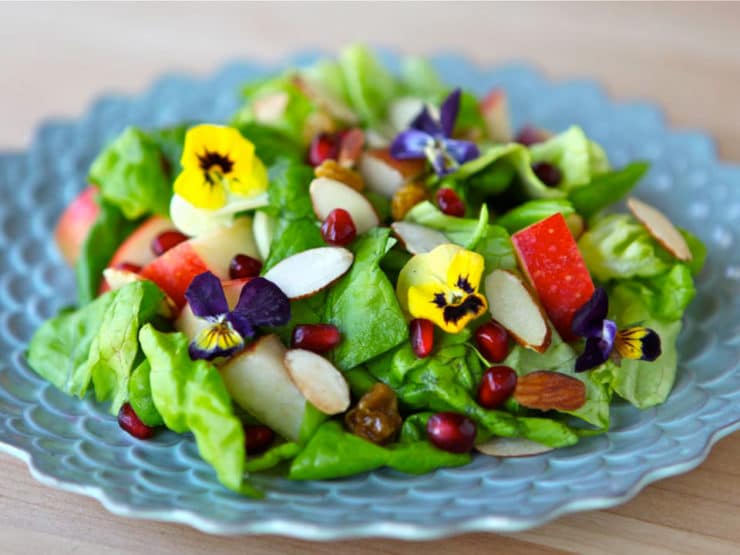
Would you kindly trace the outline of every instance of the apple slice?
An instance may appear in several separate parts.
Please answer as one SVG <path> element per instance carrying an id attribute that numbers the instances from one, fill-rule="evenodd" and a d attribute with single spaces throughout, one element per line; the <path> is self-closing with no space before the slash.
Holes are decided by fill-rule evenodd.
<path id="1" fill-rule="evenodd" d="M 507 97 L 504 89 L 494 89 L 485 96 L 480 102 L 480 109 L 484 119 L 489 136 L 494 142 L 503 143 L 507 143 L 512 141 L 512 136 Z"/>
<path id="2" fill-rule="evenodd" d="M 324 221 L 335 208 L 342 208 L 349 213 L 355 226 L 358 235 L 363 233 L 379 225 L 380 220 L 373 206 L 364 195 L 345 184 L 333 179 L 325 177 L 320 177 L 312 180 L 309 191 L 314 211 L 319 220 Z"/>
<path id="3" fill-rule="evenodd" d="M 500 323 L 520 345 L 541 353 L 546 351 L 550 343 L 551 337 L 551 332 L 546 320 L 544 312 L 522 280 L 512 272 L 505 270 L 495 270 L 485 278 L 485 290 L 490 312 L 494 320 Z"/>
<path id="4" fill-rule="evenodd" d="M 548 452 L 553 450 L 553 448 L 525 438 L 515 438 L 495 437 L 481 444 L 475 446 L 476 450 L 486 455 L 505 458 L 510 457 L 524 457 L 537 455 Z"/>
<path id="5" fill-rule="evenodd" d="M 93 224 L 98 216 L 100 209 L 96 201 L 98 190 L 96 186 L 89 186 L 69 204 L 58 221 L 54 234 L 57 245 L 64 259 L 70 266 L 74 266 L 78 258 L 83 244 Z"/>
<path id="6" fill-rule="evenodd" d="M 258 339 L 243 351 L 232 358 L 221 367 L 220 372 L 229 394 L 238 405 L 288 440 L 296 441 L 299 437 L 306 410 L 307 402 L 292 380 L 284 364 L 286 349 L 276 335 L 268 335 Z"/>
<path id="7" fill-rule="evenodd" d="M 144 267 L 140 273 L 143 277 L 154 281 L 180 308 L 185 305 L 184 295 L 193 278 L 208 270 L 223 280 L 229 279 L 229 266 L 232 259 L 236 254 L 245 254 L 256 258 L 260 258 L 252 234 L 252 218 L 242 217 L 234 221 L 233 225 L 221 227 L 201 236 L 193 238 L 177 245 Z"/>
<path id="8" fill-rule="evenodd" d="M 267 260 L 277 224 L 275 218 L 260 210 L 257 210 L 254 215 L 253 222 L 253 234 L 255 243 L 260 256 L 263 260 Z"/>
<path id="9" fill-rule="evenodd" d="M 350 393 L 348 384 L 343 375 L 325 358 L 313 352 L 302 349 L 291 349 L 286 352 L 284 362 L 290 376 L 300 393 L 319 410 L 325 414 L 332 415 L 344 412 L 350 406 Z"/>
<path id="10" fill-rule="evenodd" d="M 684 261 L 690 261 L 692 258 L 692 254 L 683 236 L 665 215 L 657 209 L 650 205 L 631 196 L 627 201 L 627 206 L 633 215 L 647 230 L 650 235 L 664 248 L 672 255 L 679 260 Z"/>
<path id="11" fill-rule="evenodd" d="M 359 162 L 359 169 L 368 189 L 389 198 L 405 183 L 418 177 L 424 173 L 426 168 L 426 160 L 397 160 L 392 157 L 388 148 L 370 150 L 364 153 Z"/>
<path id="12" fill-rule="evenodd" d="M 185 304 L 174 324 L 176 330 L 182 332 L 191 340 L 195 338 L 201 330 L 207 326 L 207 322 L 202 319 L 195 316 L 189 304 Z M 245 284 L 253 278 L 243 278 L 231 280 L 222 281 L 223 290 L 230 310 L 233 310 L 239 298 L 242 289 Z"/>
<path id="13" fill-rule="evenodd" d="M 521 267 L 530 283 L 536 292 L 543 307 L 561 337 L 566 341 L 571 341 L 577 338 L 570 329 L 574 313 L 590 299 L 595 289 L 591 277 L 576 243 L 562 214 L 557 213 L 512 235 L 512 241 Z"/>
<path id="14" fill-rule="evenodd" d="M 439 245 L 450 243 L 450 240 L 442 233 L 422 225 L 403 221 L 399 221 L 391 224 L 391 228 L 393 232 L 407 251 L 412 254 L 419 254 L 429 252 Z"/>
<path id="15" fill-rule="evenodd" d="M 320 247 L 300 252 L 284 259 L 271 268 L 263 277 L 275 283 L 290 299 L 298 299 L 310 296 L 334 283 L 350 269 L 354 256 L 351 251 L 341 247 Z"/>
<path id="16" fill-rule="evenodd" d="M 152 241 L 163 232 L 175 229 L 174 224 L 167 219 L 159 216 L 153 216 L 142 223 L 119 247 L 115 252 L 108 266 L 113 267 L 121 263 L 127 263 L 136 265 L 142 267 L 148 264 L 156 258 L 151 248 Z"/>

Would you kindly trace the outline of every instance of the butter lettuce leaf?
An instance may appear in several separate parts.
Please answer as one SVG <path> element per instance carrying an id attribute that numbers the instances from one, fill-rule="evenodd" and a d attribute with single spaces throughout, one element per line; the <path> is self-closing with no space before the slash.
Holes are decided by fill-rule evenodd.
<path id="1" fill-rule="evenodd" d="M 161 426 L 164 422 L 152 399 L 150 379 L 151 367 L 149 361 L 145 359 L 137 366 L 131 374 L 129 381 L 129 401 L 134 411 L 141 421 L 148 426 L 152 427 Z"/>
<path id="2" fill-rule="evenodd" d="M 370 126 L 375 126 L 384 122 L 388 103 L 399 93 L 399 86 L 397 80 L 383 65 L 371 50 L 361 45 L 353 45 L 341 50 L 338 60 L 342 75 L 347 98 L 362 122 Z"/>
<path id="3" fill-rule="evenodd" d="M 204 460 L 213 466 L 221 483 L 230 489 L 244 493 L 255 493 L 243 480 L 246 454 L 244 433 L 241 421 L 235 414 L 229 394 L 216 367 L 203 360 L 193 361 L 188 354 L 189 339 L 182 333 L 159 333 L 150 324 L 141 329 L 139 336 L 143 350 L 151 366 L 150 381 L 153 401 L 168 428 L 180 434 L 189 431 L 194 434 L 199 451 Z"/>
<path id="4" fill-rule="evenodd" d="M 392 284 L 380 267 L 380 261 L 395 243 L 389 236 L 389 228 L 374 228 L 357 239 L 350 247 L 355 256 L 353 265 L 349 272 L 328 290 L 323 321 L 336 325 L 342 334 L 343 340 L 332 352 L 333 362 L 342 370 L 351 369 L 395 347 L 408 337 L 407 324 L 400 307 Z"/>
<path id="5" fill-rule="evenodd" d="M 540 199 L 528 201 L 510 210 L 494 220 L 495 224 L 504 228 L 512 234 L 556 213 L 560 213 L 567 216 L 576 212 L 573 206 L 567 199 Z"/>
<path id="6" fill-rule="evenodd" d="M 645 162 L 634 162 L 620 169 L 603 173 L 592 178 L 588 185 L 574 189 L 569 194 L 569 200 L 578 212 L 586 218 L 588 218 L 623 199 L 636 185 L 649 168 L 649 164 Z"/>

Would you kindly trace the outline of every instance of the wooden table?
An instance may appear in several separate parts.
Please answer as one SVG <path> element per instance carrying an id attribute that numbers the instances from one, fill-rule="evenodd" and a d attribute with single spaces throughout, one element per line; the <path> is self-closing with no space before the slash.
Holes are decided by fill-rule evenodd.
<path id="1" fill-rule="evenodd" d="M 587 75 L 599 78 L 616 98 L 642 97 L 661 103 L 673 125 L 707 129 L 716 137 L 722 158 L 740 161 L 740 127 L 738 95 L 740 88 L 740 4 L 650 4 L 522 5 L 440 4 L 364 5 L 360 4 L 252 5 L 0 5 L 0 149 L 24 148 L 40 120 L 50 116 L 77 116 L 96 95 L 111 91 L 134 93 L 145 89 L 157 74 L 172 69 L 207 74 L 226 60 L 241 56 L 274 60 L 292 50 L 308 46 L 332 49 L 357 39 L 418 53 L 456 49 L 485 64 L 518 58 L 534 62 L 555 78 Z M 688 474 L 657 482 L 620 508 L 568 516 L 535 530 L 508 536 L 476 534 L 425 544 L 378 540 L 315 543 L 272 537 L 212 538 L 181 526 L 129 520 L 112 516 L 93 500 L 49 489 L 34 482 L 20 461 L 0 455 L 0 554 L 118 553 L 252 553 L 448 553 L 505 552 L 509 554 L 575 552 L 630 553 L 740 553 L 740 433 L 720 441 L 703 465 Z"/>

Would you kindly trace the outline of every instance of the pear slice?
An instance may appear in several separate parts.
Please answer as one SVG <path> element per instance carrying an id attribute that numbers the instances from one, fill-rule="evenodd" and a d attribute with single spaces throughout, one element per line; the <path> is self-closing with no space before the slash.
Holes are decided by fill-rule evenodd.
<path id="1" fill-rule="evenodd" d="M 657 209 L 650 205 L 631 196 L 627 201 L 627 206 L 633 215 L 647 230 L 650 235 L 664 248 L 672 255 L 679 260 L 684 261 L 689 261 L 693 258 L 691 252 L 683 236 L 665 215 Z"/>
<path id="2" fill-rule="evenodd" d="M 525 438 L 515 438 L 495 437 L 481 444 L 475 446 L 476 450 L 488 456 L 503 457 L 521 457 L 539 455 L 553 450 L 553 448 Z"/>
<path id="3" fill-rule="evenodd" d="M 438 231 L 422 225 L 403 221 L 393 222 L 391 226 L 393 232 L 400 241 L 405 249 L 412 254 L 419 254 L 429 252 L 439 245 L 450 243 L 450 240 L 442 233 Z"/>
<path id="4" fill-rule="evenodd" d="M 373 206 L 364 195 L 345 184 L 333 179 L 325 177 L 320 177 L 313 180 L 310 186 L 309 191 L 315 214 L 319 220 L 324 221 L 333 210 L 339 208 L 346 210 L 350 214 L 358 235 L 363 233 L 374 227 L 378 226 L 380 222 L 379 218 Z"/>
<path id="5" fill-rule="evenodd" d="M 270 269 L 263 277 L 275 283 L 290 299 L 298 299 L 310 296 L 329 286 L 345 274 L 351 267 L 354 256 L 351 251 L 341 247 L 320 247 L 300 252 L 284 259 Z"/>
<path id="6" fill-rule="evenodd" d="M 284 358 L 284 363 L 292 380 L 301 394 L 319 410 L 325 414 L 332 415 L 344 412 L 350 406 L 350 393 L 348 384 L 343 375 L 325 358 L 313 352 L 302 349 L 293 349 L 287 351 Z"/>
<path id="7" fill-rule="evenodd" d="M 551 332 L 546 320 L 543 310 L 523 281 L 515 274 L 506 270 L 495 270 L 485 278 L 485 290 L 490 312 L 494 320 L 498 321 L 511 335 L 522 346 L 541 353 L 546 351 L 551 341 Z"/>
<path id="8" fill-rule="evenodd" d="M 230 395 L 238 405 L 285 438 L 294 441 L 298 439 L 305 414 L 307 403 L 292 381 L 284 364 L 286 349 L 276 335 L 268 335 L 258 339 L 244 350 L 229 360 L 220 370 L 225 385 Z"/>

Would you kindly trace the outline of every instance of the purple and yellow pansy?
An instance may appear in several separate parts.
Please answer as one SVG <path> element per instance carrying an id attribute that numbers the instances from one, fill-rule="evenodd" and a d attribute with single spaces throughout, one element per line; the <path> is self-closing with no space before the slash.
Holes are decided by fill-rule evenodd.
<path id="1" fill-rule="evenodd" d="M 458 333 L 471 321 L 482 315 L 487 308 L 486 298 L 478 290 L 484 267 L 484 260 L 481 255 L 454 244 L 445 244 L 437 247 L 428 253 L 418 254 L 411 258 L 400 272 L 397 284 L 397 295 L 402 308 L 412 318 L 422 318 L 430 320 L 447 333 Z"/>
<path id="2" fill-rule="evenodd" d="M 603 288 L 597 288 L 590 299 L 575 313 L 572 323 L 572 330 L 576 335 L 586 338 L 586 344 L 583 352 L 576 361 L 575 372 L 583 372 L 597 367 L 610 359 L 618 363 L 623 359 L 650 361 L 656 360 L 661 355 L 661 343 L 659 335 L 653 330 L 642 326 L 632 326 L 619 330 L 615 322 L 607 319 L 608 309 L 608 298 L 606 292 Z"/>
<path id="3" fill-rule="evenodd" d="M 286 324 L 290 319 L 291 312 L 289 299 L 277 285 L 262 277 L 253 278 L 244 285 L 234 309 L 230 311 L 221 281 L 213 273 L 205 272 L 195 277 L 188 288 L 185 296 L 194 315 L 206 324 L 189 345 L 189 353 L 192 359 L 212 360 L 219 357 L 228 357 L 243 349 L 247 340 L 255 335 L 257 326 L 278 326 Z"/>

